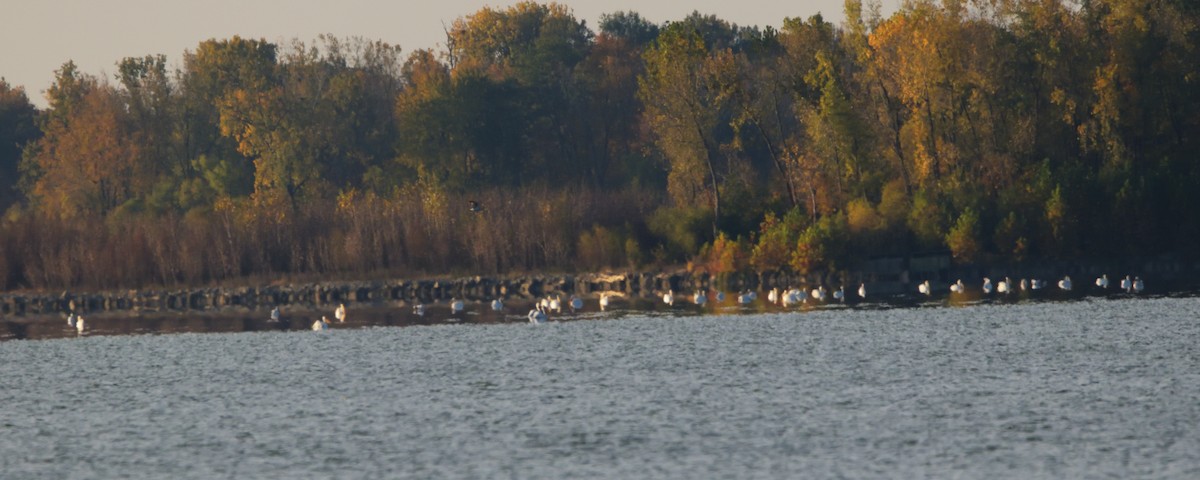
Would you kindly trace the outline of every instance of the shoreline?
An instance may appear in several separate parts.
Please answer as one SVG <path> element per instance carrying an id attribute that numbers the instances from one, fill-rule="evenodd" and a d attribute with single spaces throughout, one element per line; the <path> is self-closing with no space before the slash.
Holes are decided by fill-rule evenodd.
<path id="1" fill-rule="evenodd" d="M 829 288 L 866 284 L 873 297 L 916 294 L 916 285 L 928 279 L 935 291 L 948 290 L 949 284 L 960 278 L 976 289 L 977 278 L 1041 278 L 1052 285 L 1064 275 L 1071 275 L 1077 288 L 1090 288 L 1095 277 L 1107 273 L 1115 286 L 1126 274 L 1140 276 L 1147 281 L 1148 293 L 1195 289 L 1200 265 L 1188 265 L 1172 260 L 1147 260 L 1106 265 L 1051 262 L 1020 266 L 954 266 L 947 254 L 869 259 L 859 271 L 802 275 L 778 272 L 711 275 L 687 270 L 532 275 L 447 277 L 361 281 L 334 281 L 277 285 L 98 291 L 20 292 L 0 294 L 0 316 L 31 317 L 77 313 L 250 312 L 290 306 L 318 309 L 340 303 L 405 305 L 416 303 L 430 303 L 457 298 L 473 301 L 497 299 L 531 299 L 552 295 L 589 297 L 604 292 L 618 292 L 627 296 L 648 298 L 672 290 L 679 294 L 700 289 L 720 289 L 730 293 L 748 290 L 762 291 L 777 288 L 825 286 Z"/>

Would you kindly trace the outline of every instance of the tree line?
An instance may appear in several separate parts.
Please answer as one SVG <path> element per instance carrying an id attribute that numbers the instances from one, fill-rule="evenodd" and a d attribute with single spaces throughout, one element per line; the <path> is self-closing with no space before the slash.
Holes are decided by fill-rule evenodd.
<path id="1" fill-rule="evenodd" d="M 886 18 L 875 4 L 846 0 L 844 23 L 834 25 L 819 16 L 785 19 L 781 28 L 740 26 L 702 13 L 657 25 L 630 11 L 604 15 L 595 32 L 563 5 L 528 2 L 469 13 L 447 28 L 444 48 L 409 51 L 376 40 L 326 37 L 283 44 L 237 37 L 203 41 L 172 68 L 164 55 L 124 58 L 112 78 L 96 77 L 66 61 L 45 93 L 48 108 L 34 108 L 22 86 L 0 85 L 0 288 L 113 288 L 299 278 L 590 269 L 682 264 L 716 273 L 744 270 L 841 271 L 873 257 L 946 250 L 963 263 L 1169 255 L 1192 261 L 1200 251 L 1200 147 L 1200 7 L 1183 0 L 911 0 Z"/>

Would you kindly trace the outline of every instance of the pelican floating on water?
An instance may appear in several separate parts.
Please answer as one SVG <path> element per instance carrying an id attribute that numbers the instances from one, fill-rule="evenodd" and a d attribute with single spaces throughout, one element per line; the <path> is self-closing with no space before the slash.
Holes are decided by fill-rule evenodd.
<path id="1" fill-rule="evenodd" d="M 346 316 L 346 309 L 343 302 L 343 304 L 339 304 L 338 308 L 335 311 L 335 318 L 337 318 L 340 323 L 344 323 Z"/>
<path id="2" fill-rule="evenodd" d="M 997 293 L 1006 294 L 1011 293 L 1011 281 L 1009 277 L 1005 277 L 1005 279 L 998 282 L 996 289 Z"/>
<path id="3" fill-rule="evenodd" d="M 493 310 L 498 312 L 503 310 L 503 301 L 499 298 L 495 298 L 491 303 L 491 307 Z"/>
<path id="4" fill-rule="evenodd" d="M 311 329 L 314 331 L 320 331 L 328 329 L 328 322 L 326 317 L 322 316 L 321 318 L 315 321 L 312 325 Z"/>
<path id="5" fill-rule="evenodd" d="M 544 323 L 547 321 L 547 316 L 545 312 L 541 309 L 539 304 L 539 308 L 531 309 L 527 316 L 530 322 L 535 324 Z"/>

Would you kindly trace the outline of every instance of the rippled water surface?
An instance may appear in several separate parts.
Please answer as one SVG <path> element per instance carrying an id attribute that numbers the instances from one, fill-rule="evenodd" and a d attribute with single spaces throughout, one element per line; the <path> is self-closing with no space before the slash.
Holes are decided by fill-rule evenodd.
<path id="1" fill-rule="evenodd" d="M 0 342 L 0 478 L 390 478 L 397 477 L 580 478 L 949 478 L 1200 478 L 1200 298 L 1156 298 L 987 305 L 689 316 L 649 313 L 536 325 L 509 323 L 227 333 L 107 336 Z"/>

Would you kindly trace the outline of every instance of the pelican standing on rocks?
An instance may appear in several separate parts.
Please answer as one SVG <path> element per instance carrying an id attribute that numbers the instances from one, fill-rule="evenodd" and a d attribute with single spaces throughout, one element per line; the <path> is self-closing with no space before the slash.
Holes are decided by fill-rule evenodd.
<path id="1" fill-rule="evenodd" d="M 965 292 L 965 286 L 960 278 L 955 283 L 950 286 L 951 293 L 961 294 Z"/>
<path id="2" fill-rule="evenodd" d="M 673 290 L 668 290 L 668 292 L 663 294 L 662 301 L 669 306 L 673 306 L 674 297 Z"/>
<path id="3" fill-rule="evenodd" d="M 859 287 L 857 292 L 860 298 L 861 298 L 865 299 L 867 295 L 867 291 L 865 287 L 865 283 L 860 283 L 860 287 Z"/>
<path id="4" fill-rule="evenodd" d="M 465 307 L 464 302 L 460 299 L 452 298 L 451 305 L 451 313 L 456 314 L 461 313 Z"/>
<path id="5" fill-rule="evenodd" d="M 929 280 L 925 280 L 925 281 L 918 285 L 918 290 L 919 292 L 928 296 L 932 294 L 932 291 Z"/>
<path id="6" fill-rule="evenodd" d="M 270 316 L 270 322 L 279 322 L 281 319 L 281 314 L 280 310 L 278 306 L 277 306 L 272 309 Z"/>
<path id="7" fill-rule="evenodd" d="M 737 300 L 739 304 L 744 305 L 750 304 L 754 299 L 754 294 L 750 291 L 746 291 L 738 296 Z"/>
<path id="8" fill-rule="evenodd" d="M 600 294 L 599 304 L 601 311 L 605 311 L 609 304 L 609 295 L 606 291 Z"/>
<path id="9" fill-rule="evenodd" d="M 552 310 L 556 313 L 561 313 L 561 297 L 557 295 L 554 299 L 549 299 L 548 304 L 547 311 Z"/>
<path id="10" fill-rule="evenodd" d="M 346 316 L 346 309 L 344 303 L 338 305 L 338 307 L 335 311 L 335 318 L 337 318 L 340 323 L 344 323 Z"/>
<path id="11" fill-rule="evenodd" d="M 701 290 L 697 290 L 693 296 L 693 302 L 697 305 L 703 307 L 707 301 L 707 297 L 705 293 Z"/>
<path id="12" fill-rule="evenodd" d="M 425 307 L 422 303 L 417 303 L 417 304 L 413 306 L 413 313 L 419 316 L 423 316 L 425 313 Z"/>
<path id="13" fill-rule="evenodd" d="M 76 327 L 78 316 L 74 313 L 70 313 L 67 318 L 67 323 L 69 327 L 74 328 Z"/>
<path id="14" fill-rule="evenodd" d="M 773 288 L 769 291 L 767 299 L 770 303 L 775 304 L 779 303 L 779 292 L 777 288 Z"/>
<path id="15" fill-rule="evenodd" d="M 320 331 L 328 329 L 328 322 L 326 317 L 322 316 L 321 318 L 315 321 L 312 325 L 311 329 L 314 331 Z"/>
<path id="16" fill-rule="evenodd" d="M 1135 277 L 1132 286 L 1132 293 L 1141 293 L 1144 289 L 1144 284 L 1140 277 Z"/>
<path id="17" fill-rule="evenodd" d="M 569 301 L 569 305 L 573 313 L 583 308 L 583 300 L 576 296 L 572 295 Z"/>
<path id="18" fill-rule="evenodd" d="M 983 284 L 982 289 L 985 294 L 991 294 L 993 290 L 993 285 L 991 280 L 986 276 L 983 280 Z"/>
<path id="19" fill-rule="evenodd" d="M 497 311 L 498 312 L 503 310 L 503 303 L 501 299 L 499 298 L 495 298 L 491 303 L 491 307 L 493 311 Z"/>
<path id="20" fill-rule="evenodd" d="M 1058 282 L 1058 286 L 1061 290 L 1066 291 L 1072 291 L 1072 284 L 1071 280 L 1069 276 L 1066 276 Z"/>
<path id="21" fill-rule="evenodd" d="M 824 301 L 826 298 L 826 290 L 823 285 L 822 285 L 812 291 L 811 294 L 813 298 L 819 301 Z"/>
<path id="22" fill-rule="evenodd" d="M 844 286 L 839 286 L 839 288 L 833 292 L 833 298 L 843 303 L 845 299 Z"/>
<path id="23" fill-rule="evenodd" d="M 85 330 L 85 321 L 83 316 L 77 316 L 75 326 L 78 334 L 82 334 Z"/>
<path id="24" fill-rule="evenodd" d="M 1124 279 L 1121 280 L 1120 284 L 1120 288 L 1128 292 L 1132 292 L 1132 288 L 1133 286 L 1131 278 L 1127 275 Z"/>
<path id="25" fill-rule="evenodd" d="M 1007 276 L 1005 279 L 998 282 L 996 289 L 997 293 L 1004 294 L 1010 293 L 1011 280 Z"/>
<path id="26" fill-rule="evenodd" d="M 1095 282 L 1096 286 L 1106 290 L 1109 286 L 1109 280 L 1106 273 L 1101 276 L 1102 277 L 1097 278 Z"/>

